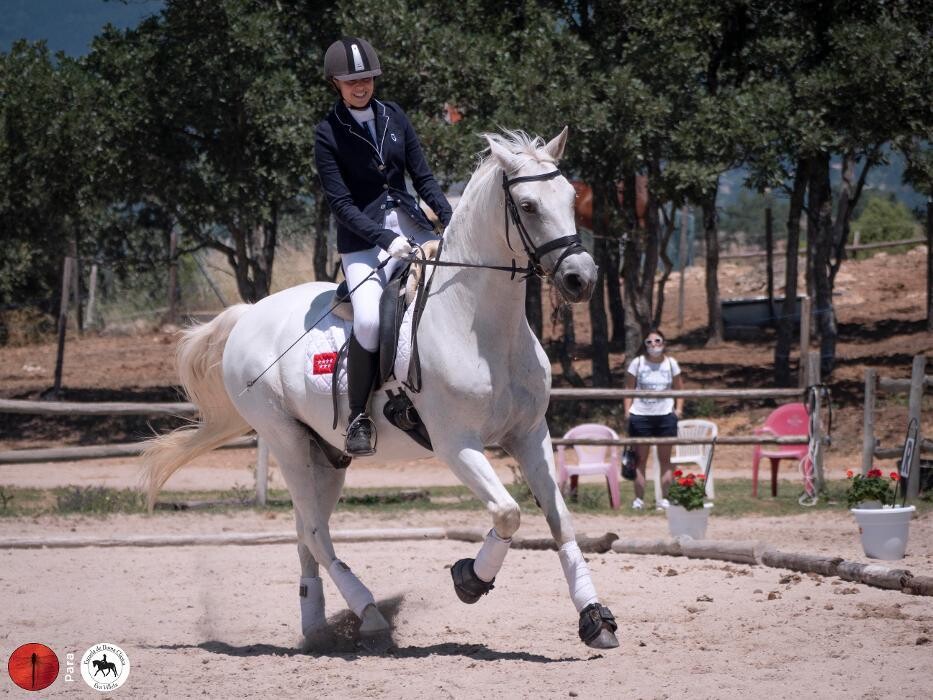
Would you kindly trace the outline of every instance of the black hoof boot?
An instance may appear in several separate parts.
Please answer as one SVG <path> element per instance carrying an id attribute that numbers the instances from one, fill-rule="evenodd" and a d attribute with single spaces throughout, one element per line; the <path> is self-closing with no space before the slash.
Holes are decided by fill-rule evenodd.
<path id="1" fill-rule="evenodd" d="M 579 635 L 582 641 L 591 648 L 604 649 L 618 648 L 619 644 L 614 633 L 617 629 L 617 624 L 610 610 L 597 602 L 587 606 L 580 612 L 579 625 Z"/>
<path id="2" fill-rule="evenodd" d="M 376 433 L 374 424 L 367 414 L 362 413 L 353 420 L 348 427 L 346 439 L 345 449 L 348 454 L 352 456 L 363 456 L 375 454 L 375 445 Z"/>
<path id="3" fill-rule="evenodd" d="M 476 575 L 473 566 L 474 559 L 468 558 L 457 561 L 450 569 L 456 594 L 461 601 L 468 604 L 476 603 L 481 597 L 493 589 L 495 579 L 489 582 L 484 581 Z"/>

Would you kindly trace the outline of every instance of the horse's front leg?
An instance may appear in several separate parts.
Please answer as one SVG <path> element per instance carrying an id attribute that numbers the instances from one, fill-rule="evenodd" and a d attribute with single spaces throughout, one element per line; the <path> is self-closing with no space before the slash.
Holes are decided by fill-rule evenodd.
<path id="1" fill-rule="evenodd" d="M 520 526 L 520 508 L 502 484 L 483 452 L 482 442 L 474 437 L 445 440 L 443 444 L 435 444 L 435 454 L 449 466 L 455 474 L 485 505 L 493 520 L 493 527 L 487 535 L 475 559 L 461 559 L 452 566 L 451 571 L 456 594 L 464 603 L 473 604 L 490 591 L 510 546 L 512 536 Z"/>
<path id="2" fill-rule="evenodd" d="M 569 588 L 570 594 L 579 616 L 579 632 L 581 639 L 590 647 L 603 649 L 618 647 L 618 642 L 614 633 L 618 626 L 608 607 L 600 605 L 588 566 L 576 541 L 571 517 L 557 484 L 552 445 L 546 422 L 542 420 L 536 428 L 529 432 L 510 436 L 502 445 L 519 463 L 529 487 L 543 511 L 552 534 L 557 544 L 559 557 Z"/>

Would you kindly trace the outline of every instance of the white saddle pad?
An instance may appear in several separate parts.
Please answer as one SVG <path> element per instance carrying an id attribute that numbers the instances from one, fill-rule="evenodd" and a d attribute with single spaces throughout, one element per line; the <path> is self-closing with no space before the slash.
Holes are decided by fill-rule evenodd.
<path id="1" fill-rule="evenodd" d="M 337 356 L 350 334 L 353 322 L 344 320 L 329 312 L 319 324 L 307 334 L 305 349 L 305 370 L 307 381 L 313 393 L 330 395 L 332 391 L 332 382 L 336 376 L 338 394 L 347 394 L 346 352 L 338 366 Z"/>
<path id="2" fill-rule="evenodd" d="M 306 378 L 312 393 L 332 395 L 332 381 L 337 378 L 337 390 L 339 395 L 346 395 L 348 390 L 345 352 L 338 365 L 337 358 L 339 351 L 349 337 L 352 329 L 352 321 L 347 321 L 330 312 L 308 334 L 305 346 L 305 368 Z M 400 336 L 395 364 L 396 377 L 406 381 L 411 351 L 411 320 L 414 307 L 413 302 L 406 311 L 400 330 Z"/>

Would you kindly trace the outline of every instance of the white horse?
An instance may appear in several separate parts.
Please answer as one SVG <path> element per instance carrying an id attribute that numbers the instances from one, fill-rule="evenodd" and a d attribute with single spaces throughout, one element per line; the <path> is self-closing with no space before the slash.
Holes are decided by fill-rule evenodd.
<path id="1" fill-rule="evenodd" d="M 499 445 L 517 460 L 553 534 L 579 622 L 580 639 L 593 648 L 618 647 L 615 622 L 608 608 L 599 603 L 588 568 L 576 542 L 571 518 L 557 485 L 551 440 L 545 419 L 551 381 L 549 360 L 525 319 L 525 286 L 500 270 L 437 266 L 418 333 L 423 389 L 410 396 L 431 437 L 434 452 L 485 505 L 494 524 L 475 559 L 460 560 L 451 569 L 456 595 L 471 604 L 490 590 L 520 522 L 520 510 L 484 455 L 484 445 Z M 271 446 L 294 502 L 301 573 L 301 628 L 310 643 L 328 638 L 320 567 L 326 570 L 351 610 L 360 618 L 363 643 L 388 636 L 388 624 L 376 606 L 372 593 L 335 553 L 327 524 L 343 488 L 345 470 L 334 468 L 317 440 L 342 446 L 343 435 L 332 427 L 331 397 L 309 391 L 305 353 L 292 349 L 246 392 L 247 383 L 266 369 L 329 305 L 335 285 L 314 282 L 280 292 L 253 304 L 230 307 L 210 322 L 187 330 L 179 344 L 177 359 L 181 383 L 200 411 L 200 421 L 151 441 L 145 454 L 150 508 L 167 477 L 188 461 L 252 429 Z M 486 136 L 491 153 L 474 172 L 445 233 L 442 259 L 454 264 L 507 265 L 516 257 L 508 238 L 522 240 L 525 250 L 517 246 L 519 262 L 537 260 L 568 302 L 581 302 L 590 298 L 598 273 L 592 257 L 576 243 L 573 186 L 555 169 L 566 144 L 567 128 L 547 144 L 518 132 Z M 371 399 L 379 436 L 378 453 L 365 461 L 430 456 L 428 452 L 382 418 L 385 396 L 378 394 Z M 503 213 L 510 204 L 515 215 L 510 235 Z M 348 409 L 344 396 L 340 414 L 345 417 Z"/>

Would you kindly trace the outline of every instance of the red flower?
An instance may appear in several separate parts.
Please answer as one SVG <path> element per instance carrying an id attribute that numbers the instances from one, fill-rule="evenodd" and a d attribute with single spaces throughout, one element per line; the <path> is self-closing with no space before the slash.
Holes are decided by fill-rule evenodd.
<path id="1" fill-rule="evenodd" d="M 870 478 L 881 478 L 883 473 L 881 469 L 872 469 L 867 472 L 867 476 Z"/>
<path id="2" fill-rule="evenodd" d="M 704 475 L 697 475 L 696 478 L 698 480 L 705 480 L 706 476 Z"/>
<path id="3" fill-rule="evenodd" d="M 893 471 L 889 474 L 892 481 L 898 482 L 900 479 L 899 473 Z"/>
<path id="4" fill-rule="evenodd" d="M 683 471 L 679 469 L 673 472 L 673 477 L 675 477 L 675 478 L 683 476 Z"/>
<path id="5" fill-rule="evenodd" d="M 846 470 L 846 477 L 850 479 L 853 478 L 854 474 L 854 471 L 850 469 L 848 470 Z"/>

